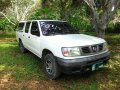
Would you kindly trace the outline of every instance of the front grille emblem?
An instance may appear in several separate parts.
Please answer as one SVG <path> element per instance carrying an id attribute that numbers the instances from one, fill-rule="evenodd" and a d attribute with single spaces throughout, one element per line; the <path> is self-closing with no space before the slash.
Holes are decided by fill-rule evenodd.
<path id="1" fill-rule="evenodd" d="M 92 46 L 92 50 L 93 52 L 97 52 L 97 46 Z"/>

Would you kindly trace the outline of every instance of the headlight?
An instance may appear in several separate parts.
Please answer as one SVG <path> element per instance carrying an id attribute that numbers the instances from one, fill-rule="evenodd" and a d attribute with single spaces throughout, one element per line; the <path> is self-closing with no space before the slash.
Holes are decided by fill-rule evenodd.
<path id="1" fill-rule="evenodd" d="M 106 41 L 103 45 L 103 47 L 104 51 L 108 50 L 108 47 Z"/>
<path id="2" fill-rule="evenodd" d="M 62 52 L 64 56 L 69 57 L 80 56 L 80 51 L 79 47 L 73 47 L 69 48 L 62 48 Z"/>

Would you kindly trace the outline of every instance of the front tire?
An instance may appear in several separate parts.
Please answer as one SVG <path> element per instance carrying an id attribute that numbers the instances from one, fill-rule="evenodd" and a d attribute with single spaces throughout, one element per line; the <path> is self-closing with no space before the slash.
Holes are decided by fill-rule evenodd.
<path id="1" fill-rule="evenodd" d="M 27 51 L 27 50 L 24 46 L 21 40 L 19 42 L 19 46 L 20 50 L 22 53 L 26 53 Z"/>
<path id="2" fill-rule="evenodd" d="M 60 71 L 58 65 L 56 61 L 56 59 L 53 54 L 50 53 L 50 54 L 45 55 L 44 59 L 43 63 L 44 61 L 44 68 L 45 72 L 49 78 L 53 80 L 59 77 L 60 75 Z"/>

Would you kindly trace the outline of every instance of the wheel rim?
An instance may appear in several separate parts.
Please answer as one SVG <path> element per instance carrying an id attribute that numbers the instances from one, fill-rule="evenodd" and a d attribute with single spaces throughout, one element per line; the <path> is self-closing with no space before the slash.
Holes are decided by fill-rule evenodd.
<path id="1" fill-rule="evenodd" d="M 53 67 L 52 63 L 50 59 L 47 59 L 45 65 L 46 70 L 48 74 L 52 75 L 53 73 Z"/>

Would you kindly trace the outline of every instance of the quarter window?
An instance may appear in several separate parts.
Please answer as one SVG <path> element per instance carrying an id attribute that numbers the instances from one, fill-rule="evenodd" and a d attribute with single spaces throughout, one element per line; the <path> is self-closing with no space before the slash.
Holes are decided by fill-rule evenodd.
<path id="1" fill-rule="evenodd" d="M 32 22 L 31 31 L 32 36 L 33 35 L 40 36 L 40 32 L 39 29 L 38 24 L 35 20 L 35 22 Z"/>

